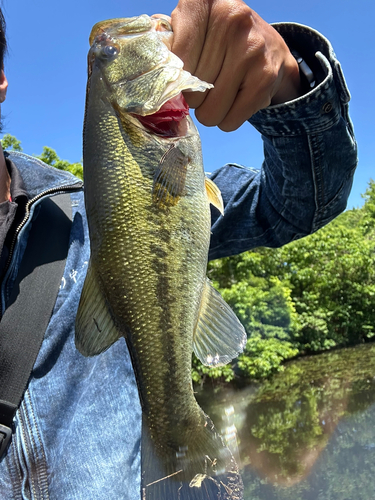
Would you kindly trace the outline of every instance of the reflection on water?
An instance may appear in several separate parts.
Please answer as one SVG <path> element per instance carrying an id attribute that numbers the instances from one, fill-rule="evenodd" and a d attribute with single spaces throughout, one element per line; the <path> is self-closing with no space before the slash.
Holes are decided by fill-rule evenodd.
<path id="1" fill-rule="evenodd" d="M 226 437 L 228 445 L 242 468 L 246 500 L 374 500 L 375 493 L 375 345 L 366 345 L 302 359 L 288 364 L 283 372 L 261 384 L 251 385 L 243 389 L 220 389 L 214 394 L 208 389 L 198 392 L 197 398 L 201 406 L 213 419 Z"/>

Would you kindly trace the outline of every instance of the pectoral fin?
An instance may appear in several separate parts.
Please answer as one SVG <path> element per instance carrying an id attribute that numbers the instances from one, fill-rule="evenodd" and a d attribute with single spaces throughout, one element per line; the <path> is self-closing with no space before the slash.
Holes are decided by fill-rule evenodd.
<path id="1" fill-rule="evenodd" d="M 187 166 L 189 158 L 183 154 L 179 148 L 173 144 L 172 144 L 169 149 L 165 152 L 160 161 L 154 176 L 153 189 L 153 194 L 154 202 L 160 206 L 172 206 L 176 204 L 184 191 L 186 179 Z"/>
<path id="2" fill-rule="evenodd" d="M 202 297 L 199 317 L 193 340 L 193 348 L 196 355 L 204 365 L 211 366 L 217 366 L 226 364 L 242 352 L 246 344 L 247 336 L 244 328 L 229 306 L 225 302 L 219 293 L 215 290 L 207 279 L 204 286 Z"/>
<path id="3" fill-rule="evenodd" d="M 221 193 L 219 189 L 213 181 L 206 177 L 205 180 L 205 186 L 208 198 L 210 203 L 214 206 L 220 211 L 221 215 L 224 215 L 224 206 L 222 197 Z"/>
<path id="4" fill-rule="evenodd" d="M 99 354 L 111 346 L 121 335 L 115 325 L 109 311 L 108 305 L 92 267 L 89 262 L 87 274 L 83 288 L 76 318 L 75 329 L 75 343 L 78 350 L 85 356 L 91 356 Z"/>

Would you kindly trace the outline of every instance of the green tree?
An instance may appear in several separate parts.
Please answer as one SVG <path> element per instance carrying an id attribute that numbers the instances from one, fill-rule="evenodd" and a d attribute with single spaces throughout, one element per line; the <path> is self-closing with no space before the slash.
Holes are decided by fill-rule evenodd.
<path id="1" fill-rule="evenodd" d="M 296 338 L 302 350 L 318 351 L 337 346 L 352 345 L 369 340 L 375 335 L 375 253 L 374 241 L 366 236 L 362 225 L 351 227 L 344 223 L 348 215 L 344 214 L 335 221 L 311 236 L 284 247 L 283 252 L 286 265 L 286 277 L 291 286 L 291 296 L 297 312 L 300 328 Z"/>
<path id="2" fill-rule="evenodd" d="M 298 349 L 293 343 L 293 339 L 298 335 L 299 327 L 298 317 L 291 296 L 291 289 L 287 281 L 282 282 L 279 276 L 274 275 L 284 268 L 280 251 L 275 251 L 275 257 L 268 251 L 261 249 L 256 252 L 249 252 L 229 258 L 220 259 L 209 264 L 208 269 L 208 274 L 214 285 L 221 293 L 224 299 L 232 308 L 244 326 L 248 335 L 248 340 L 243 354 L 226 367 L 210 368 L 202 366 L 199 361 L 194 358 L 193 365 L 193 381 L 200 381 L 210 378 L 218 378 L 227 381 L 245 378 L 261 378 L 283 369 L 282 363 L 298 354 Z"/>
<path id="3" fill-rule="evenodd" d="M 2 147 L 5 151 L 5 149 L 22 152 L 21 142 L 13 136 L 9 134 L 5 134 L 2 139 L 1 141 Z"/>
<path id="4" fill-rule="evenodd" d="M 366 235 L 374 231 L 375 225 L 375 182 L 372 178 L 369 182 L 369 185 L 365 192 L 362 196 L 365 200 L 365 203 L 362 211 L 363 215 L 362 221 L 360 222 Z"/>
<path id="5" fill-rule="evenodd" d="M 208 273 L 214 284 L 241 320 L 248 334 L 248 342 L 244 353 L 232 365 L 233 375 L 247 376 L 260 378 L 282 369 L 281 363 L 298 353 L 320 352 L 331 348 L 357 344 L 372 340 L 375 334 L 375 183 L 371 180 L 364 196 L 365 202 L 363 208 L 346 211 L 329 225 L 310 236 L 289 244 L 280 249 L 259 248 L 239 255 L 210 263 Z M 201 369 L 196 365 L 194 369 L 204 377 L 224 377 L 220 372 Z"/>
<path id="6" fill-rule="evenodd" d="M 83 180 L 83 168 L 82 163 L 78 162 L 74 163 L 71 163 L 66 160 L 60 159 L 55 150 L 49 147 L 45 146 L 41 154 L 39 155 L 34 155 L 45 163 L 58 169 L 68 171 Z M 1 141 L 3 149 L 6 149 L 16 151 L 22 151 L 21 142 L 15 137 L 9 134 L 5 134 Z"/>
<path id="7" fill-rule="evenodd" d="M 82 163 L 76 162 L 78 163 L 71 163 L 66 160 L 63 160 L 59 158 L 55 150 L 49 147 L 44 146 L 41 155 L 37 156 L 36 157 L 45 163 L 54 167 L 58 169 L 68 171 L 82 180 L 83 178 L 83 168 Z"/>

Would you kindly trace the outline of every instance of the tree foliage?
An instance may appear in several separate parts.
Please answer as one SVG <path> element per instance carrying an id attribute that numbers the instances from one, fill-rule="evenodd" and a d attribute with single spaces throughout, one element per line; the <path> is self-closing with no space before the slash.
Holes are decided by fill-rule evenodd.
<path id="1" fill-rule="evenodd" d="M 346 211 L 329 225 L 310 236 L 287 245 L 280 249 L 259 248 L 236 256 L 215 261 L 209 264 L 208 273 L 214 284 L 234 310 L 245 327 L 248 334 L 248 342 L 244 353 L 231 365 L 233 376 L 261 378 L 281 369 L 283 361 L 299 354 L 319 352 L 333 348 L 352 345 L 372 340 L 375 334 L 375 182 L 371 179 L 364 195 L 365 202 L 363 208 Z M 208 369 L 200 370 L 199 363 L 194 369 L 201 374 L 203 380 L 208 377 L 217 378 L 220 374 Z"/>
<path id="2" fill-rule="evenodd" d="M 45 163 L 58 169 L 67 171 L 78 177 L 82 180 L 83 178 L 83 168 L 82 163 L 78 162 L 74 163 L 71 163 L 66 160 L 60 159 L 55 150 L 49 147 L 45 146 L 41 154 L 34 156 L 39 159 Z M 9 134 L 5 134 L 1 140 L 2 148 L 4 149 L 21 152 L 22 151 L 21 142 L 13 136 Z"/>
<path id="3" fill-rule="evenodd" d="M 365 233 L 368 234 L 374 230 L 375 226 L 375 180 L 371 179 L 368 187 L 364 194 L 362 195 L 365 200 L 364 210 L 362 216 L 361 224 Z"/>
<path id="4" fill-rule="evenodd" d="M 44 146 L 41 155 L 37 156 L 36 157 L 45 163 L 54 167 L 58 169 L 68 171 L 82 180 L 83 178 L 83 168 L 82 163 L 76 162 L 78 163 L 71 163 L 66 160 L 61 160 L 58 156 L 55 150 L 49 147 Z"/>
<path id="5" fill-rule="evenodd" d="M 21 142 L 13 136 L 9 134 L 5 134 L 1 141 L 2 147 L 5 151 L 5 149 L 10 150 L 21 152 L 22 151 Z"/>

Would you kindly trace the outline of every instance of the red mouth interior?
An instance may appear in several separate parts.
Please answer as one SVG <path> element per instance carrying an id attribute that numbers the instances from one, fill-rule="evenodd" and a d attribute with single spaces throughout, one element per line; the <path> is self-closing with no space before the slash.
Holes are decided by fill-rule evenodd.
<path id="1" fill-rule="evenodd" d="M 173 137 L 186 135 L 187 130 L 187 124 L 186 117 L 189 113 L 189 107 L 181 92 L 179 95 L 169 100 L 154 114 L 145 116 L 133 115 L 149 130 L 158 135 L 166 137 Z"/>

